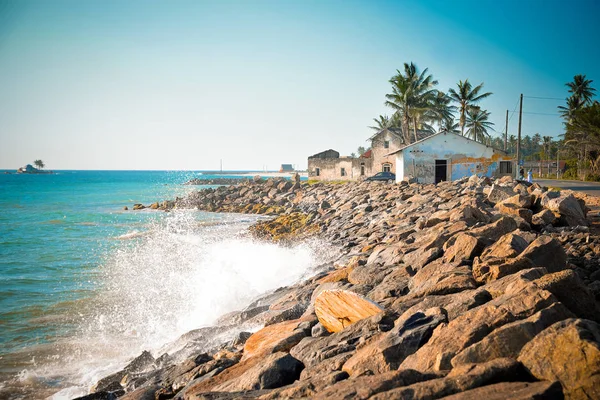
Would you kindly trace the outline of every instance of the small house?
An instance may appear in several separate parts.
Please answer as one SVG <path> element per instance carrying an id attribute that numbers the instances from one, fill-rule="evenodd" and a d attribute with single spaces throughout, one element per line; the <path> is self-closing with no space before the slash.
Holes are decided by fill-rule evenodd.
<path id="1" fill-rule="evenodd" d="M 474 175 L 493 177 L 508 175 L 513 175 L 513 160 L 505 152 L 455 133 L 440 132 L 399 149 L 389 154 L 395 156 L 396 174 L 396 181 L 399 182 L 406 178 L 416 178 L 419 183 L 437 183 L 442 181 L 457 180 L 463 177 Z"/>

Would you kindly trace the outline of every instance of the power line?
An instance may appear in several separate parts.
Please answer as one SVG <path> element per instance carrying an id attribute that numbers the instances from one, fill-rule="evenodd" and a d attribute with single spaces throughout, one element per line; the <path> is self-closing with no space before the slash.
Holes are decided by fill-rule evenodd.
<path id="1" fill-rule="evenodd" d="M 548 113 L 530 112 L 526 112 L 524 111 L 521 113 L 526 114 L 542 115 L 553 116 L 560 116 L 560 114 Z M 516 113 L 516 111 L 511 112 L 514 113 Z"/>
<path id="2" fill-rule="evenodd" d="M 561 98 L 547 97 L 529 96 L 523 96 L 526 98 L 536 99 L 551 100 L 558 100 L 562 101 L 565 99 Z"/>
<path id="3" fill-rule="evenodd" d="M 514 116 L 514 112 L 515 113 L 520 101 L 520 99 L 519 99 L 516 104 L 513 111 L 511 113 L 511 117 L 509 118 L 509 122 L 511 121 L 513 116 Z"/>

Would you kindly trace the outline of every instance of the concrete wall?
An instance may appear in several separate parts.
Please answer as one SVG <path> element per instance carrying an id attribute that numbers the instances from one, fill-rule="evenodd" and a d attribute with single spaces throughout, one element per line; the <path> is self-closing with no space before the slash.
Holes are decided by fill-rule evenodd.
<path id="1" fill-rule="evenodd" d="M 371 175 L 383 171 L 383 165 L 387 163 L 391 164 L 391 172 L 396 173 L 396 156 L 392 155 L 388 156 L 388 154 L 396 151 L 404 146 L 400 137 L 386 130 L 373 138 L 371 142 L 372 157 L 373 161 Z M 384 144 L 386 140 L 389 141 L 389 148 L 385 149 Z"/>
<path id="2" fill-rule="evenodd" d="M 329 180 L 359 180 L 372 175 L 371 167 L 372 163 L 372 159 L 362 158 L 340 157 L 341 158 L 327 159 L 308 159 L 308 173 L 309 179 L 328 181 Z M 361 164 L 364 164 L 364 175 L 361 177 Z M 344 168 L 346 174 L 344 177 L 341 173 L 342 168 Z M 319 175 L 317 175 L 317 167 L 319 170 Z"/>
<path id="3" fill-rule="evenodd" d="M 456 180 L 466 176 L 476 175 L 492 177 L 499 176 L 499 162 L 503 160 L 512 160 L 502 152 L 459 135 L 448 133 L 446 134 L 439 134 L 407 148 L 396 154 L 396 163 L 403 163 L 403 171 L 395 176 L 398 182 L 407 177 L 416 177 L 420 183 L 435 183 L 435 160 L 447 160 L 446 180 Z"/>

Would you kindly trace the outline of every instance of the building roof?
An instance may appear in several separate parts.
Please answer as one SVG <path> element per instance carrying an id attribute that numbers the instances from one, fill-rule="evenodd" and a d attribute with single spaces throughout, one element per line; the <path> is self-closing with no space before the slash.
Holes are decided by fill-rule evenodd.
<path id="1" fill-rule="evenodd" d="M 386 128 L 382 129 L 377 132 L 367 140 L 372 140 L 376 137 L 382 133 L 387 130 L 388 132 L 392 133 L 401 138 L 403 138 L 402 132 L 401 128 Z"/>
<path id="2" fill-rule="evenodd" d="M 478 144 L 482 146 L 493 148 L 495 150 L 505 154 L 509 154 L 504 151 L 474 140 L 462 135 L 450 132 L 438 132 L 405 146 L 393 152 L 387 154 L 387 156 L 396 154 L 408 148 L 426 141 L 436 136 L 441 135 L 455 135 L 460 137 L 466 140 L 471 141 Z"/>
<path id="3" fill-rule="evenodd" d="M 363 153 L 359 158 L 371 158 L 372 154 L 372 149 L 369 149 Z"/>
<path id="4" fill-rule="evenodd" d="M 320 158 L 339 158 L 339 152 L 336 151 L 332 149 L 328 149 L 330 150 L 327 150 L 320 152 L 308 157 L 309 159 Z M 335 155 L 335 157 L 330 157 L 327 155 Z"/>

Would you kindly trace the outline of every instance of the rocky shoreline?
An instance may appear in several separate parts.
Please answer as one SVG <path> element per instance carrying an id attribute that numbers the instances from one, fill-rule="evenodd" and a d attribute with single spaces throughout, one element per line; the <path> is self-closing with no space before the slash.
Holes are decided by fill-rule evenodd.
<path id="1" fill-rule="evenodd" d="M 437 185 L 361 183 L 311 185 L 289 180 L 258 180 L 195 192 L 184 198 L 158 203 L 156 209 L 195 208 L 206 211 L 255 213 L 275 216 L 252 227 L 251 232 L 258 238 L 283 242 L 316 236 L 343 249 L 343 255 L 313 278 L 264 296 L 243 310 L 222 317 L 218 326 L 196 330 L 181 338 L 182 351 L 154 356 L 145 352 L 120 371 L 101 380 L 86 399 L 243 399 L 302 398 L 333 399 L 480 399 L 599 399 L 600 393 L 600 237 L 595 221 L 590 221 L 585 201 L 566 191 L 560 192 L 506 178 L 492 182 L 489 178 L 472 177 L 455 182 L 443 182 Z M 252 322 L 265 327 L 251 334 L 239 328 L 234 338 L 206 344 L 206 338 L 233 327 L 252 326 Z"/>

